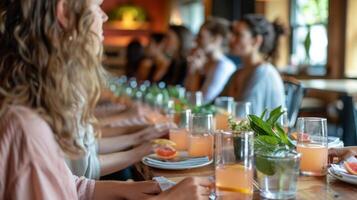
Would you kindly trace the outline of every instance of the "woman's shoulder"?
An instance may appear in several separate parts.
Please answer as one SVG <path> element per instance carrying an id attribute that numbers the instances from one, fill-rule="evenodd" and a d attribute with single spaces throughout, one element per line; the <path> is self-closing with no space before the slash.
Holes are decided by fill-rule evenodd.
<path id="1" fill-rule="evenodd" d="M 30 108 L 24 106 L 10 105 L 5 111 L 3 115 L 1 115 L 0 122 L 0 129 L 2 134 L 19 135 L 21 134 L 24 138 L 30 138 L 38 140 L 45 139 L 52 140 L 53 136 L 51 129 L 47 123 L 37 112 Z"/>
<path id="2" fill-rule="evenodd" d="M 271 75 L 278 75 L 280 76 L 278 71 L 275 66 L 274 66 L 270 63 L 265 63 L 261 64 L 256 70 L 256 73 Z"/>
<path id="3" fill-rule="evenodd" d="M 47 125 L 47 124 L 43 118 L 34 110 L 25 106 L 11 105 L 13 106 L 8 106 L 3 116 L 2 115 L 2 120 L 6 119 L 10 120 L 14 122 L 19 122 L 23 124 L 21 125 L 37 125 L 35 126 Z"/>

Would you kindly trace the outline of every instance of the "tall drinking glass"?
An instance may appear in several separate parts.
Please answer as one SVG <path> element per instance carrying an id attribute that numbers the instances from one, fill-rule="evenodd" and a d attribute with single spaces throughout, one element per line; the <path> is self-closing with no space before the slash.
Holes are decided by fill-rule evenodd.
<path id="1" fill-rule="evenodd" d="M 253 169 L 252 162 L 254 153 L 253 148 L 253 132 L 244 132 L 236 133 L 220 131 L 220 132 L 216 134 L 215 146 L 216 144 L 215 153 L 215 171 L 216 193 L 217 199 L 238 199 L 245 200 L 252 199 L 253 189 Z"/>
<path id="2" fill-rule="evenodd" d="M 199 106 L 203 104 L 203 95 L 201 91 L 197 91 L 195 92 L 186 92 L 186 98 L 189 104 L 193 106 Z"/>
<path id="3" fill-rule="evenodd" d="M 307 175 L 318 176 L 322 176 L 326 175 L 327 170 L 328 148 L 327 122 L 326 118 L 303 117 L 305 118 L 298 118 L 297 125 L 297 132 L 298 136 L 297 145 L 297 150 L 301 155 L 300 169 L 302 174 Z"/>
<path id="4" fill-rule="evenodd" d="M 188 146 L 188 142 L 189 122 L 191 115 L 191 110 L 188 109 L 180 112 L 176 112 L 174 111 L 172 112 L 168 115 L 171 122 L 172 122 L 177 126 L 175 127 L 171 127 L 169 131 L 169 136 L 170 140 L 176 143 L 176 149 L 179 150 L 187 150 Z"/>
<path id="5" fill-rule="evenodd" d="M 212 158 L 213 154 L 213 143 L 214 139 L 213 134 L 213 118 L 212 114 L 193 114 L 191 118 L 189 139 L 188 152 L 189 156 L 194 157 L 209 156 L 207 157 Z"/>
<path id="6" fill-rule="evenodd" d="M 251 114 L 251 103 L 249 102 L 237 101 L 239 102 L 235 102 L 234 111 L 234 116 L 237 121 L 247 120 L 248 115 Z"/>
<path id="7" fill-rule="evenodd" d="M 265 152 L 255 152 L 255 164 L 257 171 L 257 178 L 260 188 L 260 195 L 266 199 L 294 199 L 296 195 L 297 184 L 297 180 L 299 175 L 299 168 L 300 154 L 294 151 L 283 151 L 278 154 L 269 155 Z"/>
<path id="8" fill-rule="evenodd" d="M 215 122 L 216 120 L 215 126 L 216 124 L 215 129 L 218 130 L 229 130 L 229 125 L 228 121 L 229 117 L 233 115 L 235 106 L 234 98 L 232 97 L 218 97 L 217 99 L 216 97 L 215 103 L 214 103 L 217 109 L 217 112 L 215 116 Z"/>
<path id="9" fill-rule="evenodd" d="M 284 130 L 285 132 L 285 133 L 289 134 L 290 123 L 289 120 L 288 115 L 287 108 L 283 108 L 282 111 L 284 112 L 282 116 L 281 116 L 279 120 L 280 124 Z"/>

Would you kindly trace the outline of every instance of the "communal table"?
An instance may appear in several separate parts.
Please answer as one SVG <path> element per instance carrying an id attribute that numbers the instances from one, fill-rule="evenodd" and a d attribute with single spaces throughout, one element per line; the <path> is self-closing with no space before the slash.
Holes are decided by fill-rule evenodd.
<path id="1" fill-rule="evenodd" d="M 312 90 L 317 90 L 327 92 L 331 92 L 339 94 L 340 98 L 343 103 L 343 108 L 340 114 L 340 120 L 342 127 L 343 131 L 342 140 L 346 146 L 357 145 L 357 126 L 356 128 L 357 118 L 356 113 L 354 109 L 354 102 L 353 97 L 357 95 L 357 80 L 349 79 L 313 79 L 309 80 L 300 80 L 304 88 Z"/>
<path id="2" fill-rule="evenodd" d="M 320 177 L 300 176 L 298 179 L 297 192 L 296 199 L 299 200 L 357 200 L 357 186 L 345 183 L 335 179 L 328 175 L 324 177 Z M 194 169 L 180 170 L 165 170 L 152 168 L 141 163 L 136 166 L 138 170 L 146 180 L 150 180 L 154 177 L 158 176 L 162 176 L 167 178 L 175 182 L 178 182 L 186 177 L 195 176 L 214 176 L 214 169 L 213 164 L 208 166 Z M 259 190 L 255 187 L 253 199 L 262 199 L 259 194 Z"/>

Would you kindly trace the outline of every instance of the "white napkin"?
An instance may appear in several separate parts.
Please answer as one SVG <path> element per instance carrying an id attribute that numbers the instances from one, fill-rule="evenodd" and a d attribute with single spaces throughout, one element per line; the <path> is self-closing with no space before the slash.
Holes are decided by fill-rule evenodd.
<path id="1" fill-rule="evenodd" d="M 162 176 L 158 177 L 154 177 L 153 180 L 159 183 L 159 186 L 162 191 L 165 191 L 176 185 L 176 183 Z"/>

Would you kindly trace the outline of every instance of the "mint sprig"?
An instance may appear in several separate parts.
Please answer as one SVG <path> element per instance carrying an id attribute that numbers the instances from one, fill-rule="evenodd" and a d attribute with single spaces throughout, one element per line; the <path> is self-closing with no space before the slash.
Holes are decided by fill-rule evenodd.
<path id="1" fill-rule="evenodd" d="M 267 110 L 264 111 L 261 116 L 251 115 L 248 116 L 249 124 L 251 128 L 255 133 L 254 146 L 256 157 L 256 166 L 259 171 L 267 175 L 271 175 L 275 174 L 277 164 L 270 161 L 264 156 L 281 156 L 288 152 L 293 151 L 295 148 L 294 144 L 291 141 L 287 134 L 278 122 L 278 119 L 285 113 L 282 110 L 281 105 L 270 112 L 268 117 L 266 117 Z"/>

